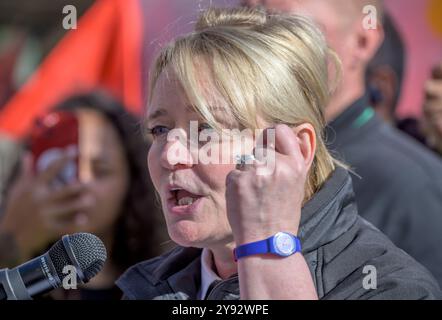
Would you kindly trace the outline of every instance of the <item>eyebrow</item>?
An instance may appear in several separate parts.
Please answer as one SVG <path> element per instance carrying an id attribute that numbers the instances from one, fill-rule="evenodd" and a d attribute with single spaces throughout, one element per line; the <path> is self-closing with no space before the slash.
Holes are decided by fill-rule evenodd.
<path id="1" fill-rule="evenodd" d="M 144 122 L 145 126 L 146 125 L 150 122 L 148 121 L 152 121 L 158 118 L 166 116 L 168 114 L 167 110 L 160 108 L 152 113 L 147 115 Z"/>
<path id="2" fill-rule="evenodd" d="M 167 116 L 168 114 L 167 110 L 163 108 L 160 108 L 156 110 L 151 114 L 148 114 L 146 117 L 144 122 L 147 124 L 149 122 L 161 117 Z M 188 113 L 194 111 L 194 107 L 192 105 L 188 105 L 187 107 L 186 105 L 186 113 Z"/>
<path id="3" fill-rule="evenodd" d="M 147 128 L 149 123 L 157 119 L 168 115 L 168 114 L 167 110 L 163 108 L 159 108 L 152 113 L 147 115 L 142 123 L 145 128 Z M 221 112 L 225 113 L 226 112 L 226 108 L 218 106 L 211 106 L 210 109 L 213 112 Z M 195 107 L 191 105 L 187 105 L 186 108 L 186 113 L 193 112 L 195 112 Z"/>

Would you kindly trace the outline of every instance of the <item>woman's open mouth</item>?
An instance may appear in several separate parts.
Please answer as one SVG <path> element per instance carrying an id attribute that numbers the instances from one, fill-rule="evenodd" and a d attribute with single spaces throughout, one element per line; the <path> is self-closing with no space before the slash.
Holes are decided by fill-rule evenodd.
<path id="1" fill-rule="evenodd" d="M 195 212 L 201 202 L 203 196 L 192 193 L 180 187 L 170 187 L 169 190 L 170 197 L 168 199 L 167 203 L 169 211 L 175 214 L 191 214 Z"/>

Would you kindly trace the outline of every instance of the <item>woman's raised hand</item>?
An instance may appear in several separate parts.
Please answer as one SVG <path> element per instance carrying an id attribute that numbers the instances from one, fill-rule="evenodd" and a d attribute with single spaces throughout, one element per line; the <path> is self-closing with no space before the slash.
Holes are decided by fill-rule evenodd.
<path id="1" fill-rule="evenodd" d="M 293 129 L 285 125 L 278 125 L 274 128 L 266 129 L 263 134 L 269 134 L 268 130 L 274 130 L 275 144 L 267 143 L 267 153 L 266 158 L 271 161 L 273 151 L 275 165 L 270 167 L 274 170 L 263 169 L 264 164 L 257 159 L 253 163 L 241 166 L 230 172 L 226 179 L 226 196 L 228 216 L 235 240 L 237 245 L 262 240 L 282 231 L 288 232 L 296 235 L 299 227 L 302 206 L 305 195 L 305 187 L 309 169 L 314 156 L 315 141 L 313 128 L 307 123 Z"/>

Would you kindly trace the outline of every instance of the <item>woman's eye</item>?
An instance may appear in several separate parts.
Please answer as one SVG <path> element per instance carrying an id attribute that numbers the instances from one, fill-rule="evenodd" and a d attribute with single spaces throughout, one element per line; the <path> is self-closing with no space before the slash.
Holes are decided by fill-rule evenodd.
<path id="1" fill-rule="evenodd" d="M 149 133 L 155 138 L 160 136 L 168 132 L 170 130 L 167 127 L 163 126 L 156 126 L 150 129 L 149 128 Z"/>
<path id="2" fill-rule="evenodd" d="M 213 127 L 211 126 L 207 123 L 202 123 L 204 124 L 199 125 L 198 130 L 200 132 L 204 130 L 213 130 Z"/>
<path id="3" fill-rule="evenodd" d="M 95 175 L 98 177 L 104 177 L 109 176 L 112 172 L 113 171 L 109 168 L 105 167 L 95 167 L 94 170 Z"/>

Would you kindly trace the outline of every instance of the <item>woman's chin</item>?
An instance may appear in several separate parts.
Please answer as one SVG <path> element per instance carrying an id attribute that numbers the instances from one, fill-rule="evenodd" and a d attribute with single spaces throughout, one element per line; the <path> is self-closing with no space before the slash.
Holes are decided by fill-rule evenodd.
<path id="1" fill-rule="evenodd" d="M 173 225 L 168 226 L 169 235 L 174 242 L 181 246 L 188 247 L 203 247 L 207 237 L 210 233 L 207 229 L 207 225 L 193 221 L 185 220 L 173 222 Z"/>

